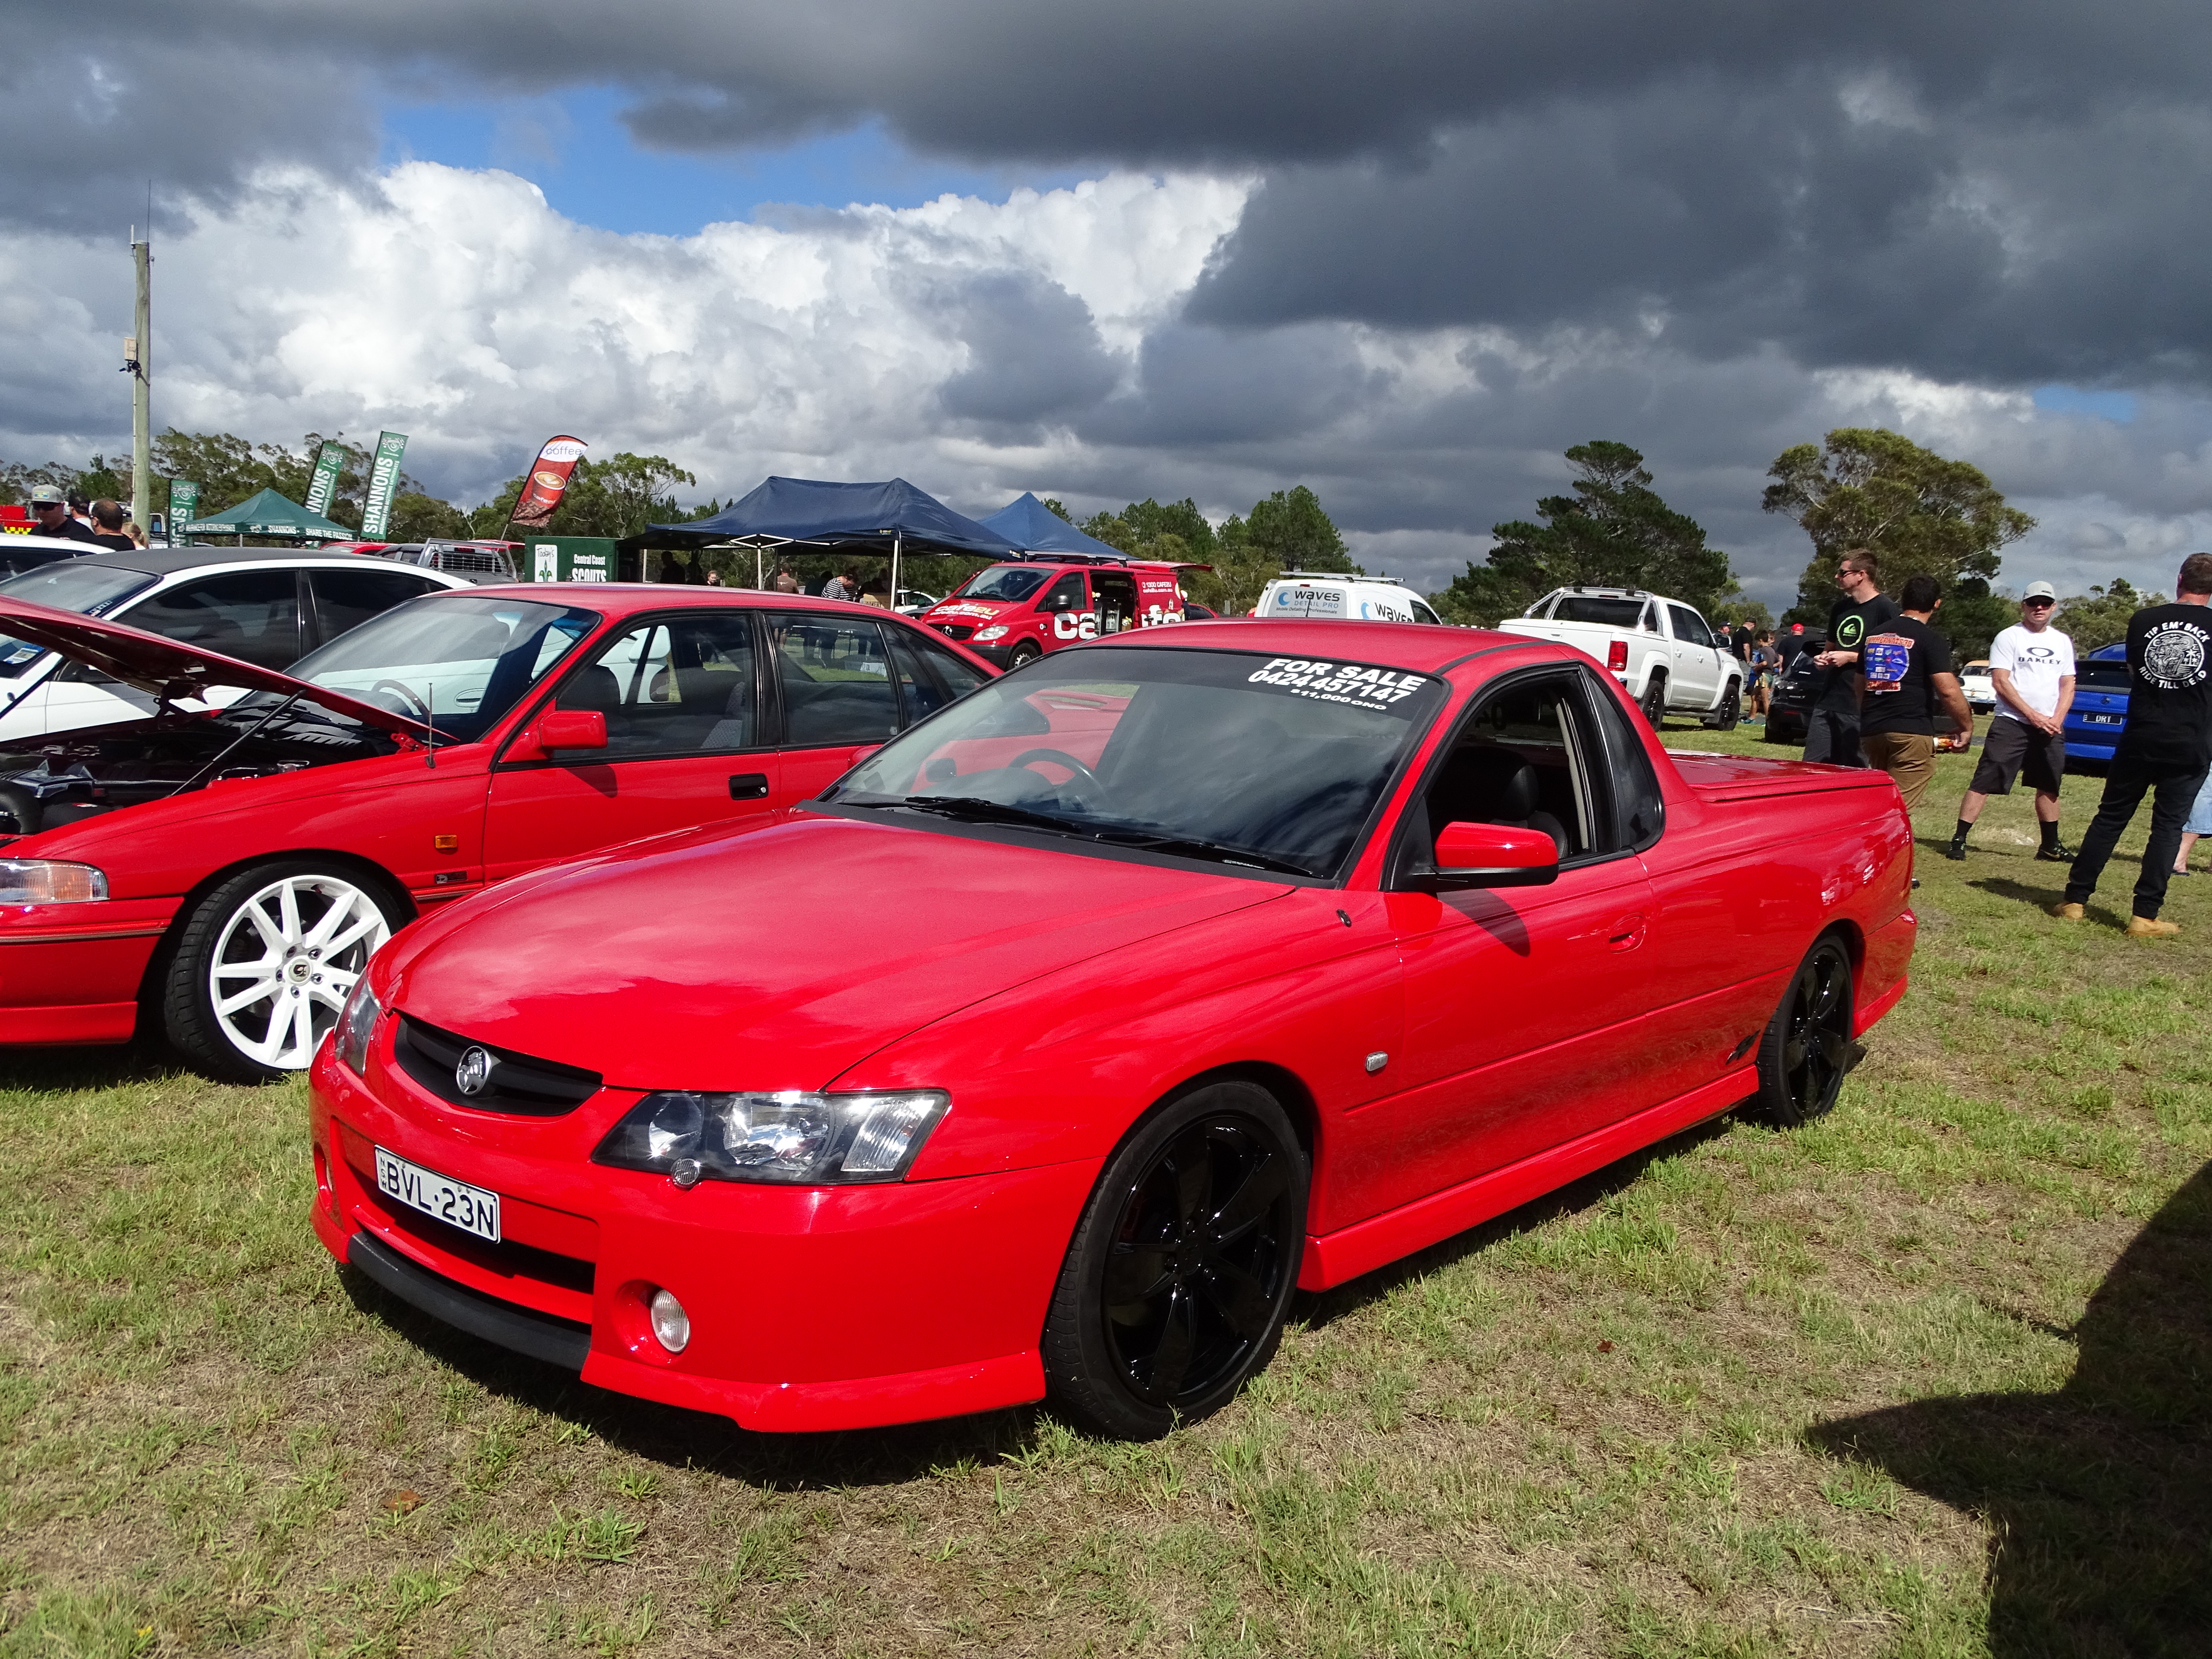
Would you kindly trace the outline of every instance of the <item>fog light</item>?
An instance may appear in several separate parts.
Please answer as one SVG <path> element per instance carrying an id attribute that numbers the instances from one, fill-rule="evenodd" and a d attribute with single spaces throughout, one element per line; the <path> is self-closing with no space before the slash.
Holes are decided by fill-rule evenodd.
<path id="1" fill-rule="evenodd" d="M 690 1331 L 688 1316 L 677 1297 L 665 1288 L 653 1292 L 649 1304 L 649 1317 L 653 1335 L 664 1348 L 672 1353 L 681 1353 L 688 1345 Z"/>

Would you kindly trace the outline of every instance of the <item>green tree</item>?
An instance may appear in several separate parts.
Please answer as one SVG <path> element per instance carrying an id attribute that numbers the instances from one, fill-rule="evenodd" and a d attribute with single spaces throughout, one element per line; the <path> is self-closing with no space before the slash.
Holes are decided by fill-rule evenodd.
<path id="1" fill-rule="evenodd" d="M 620 452 L 604 461 L 580 460 L 571 474 L 568 487 L 545 531 L 550 534 L 606 536 L 619 539 L 639 534 L 652 524 L 689 521 L 719 509 L 717 503 L 690 510 L 679 507 L 673 494 L 676 484 L 696 484 L 696 477 L 665 458 Z M 521 475 L 508 481 L 493 500 L 468 515 L 475 535 L 497 537 L 508 522 L 526 481 Z"/>
<path id="2" fill-rule="evenodd" d="M 1046 509 L 1066 522 L 1073 523 L 1072 514 L 1060 499 L 1054 497 L 1045 497 L 1042 502 Z"/>
<path id="3" fill-rule="evenodd" d="M 448 501 L 430 496 L 417 489 L 401 491 L 394 497 L 386 528 L 390 539 L 399 542 L 418 542 L 434 538 L 465 540 L 472 532 L 469 517 Z"/>
<path id="4" fill-rule="evenodd" d="M 1643 588 L 1679 599 L 1708 614 L 1729 598 L 1741 599 L 1725 553 L 1707 545 L 1701 525 L 1668 507 L 1656 491 L 1641 453 L 1623 442 L 1601 440 L 1574 447 L 1565 453 L 1574 472 L 1571 495 L 1545 497 L 1536 504 L 1541 524 L 1515 520 L 1492 526 L 1496 543 L 1481 567 L 1473 564 L 1431 601 L 1450 620 L 1487 625 L 1523 612 L 1531 603 L 1555 587 L 1578 584 Z"/>
<path id="5" fill-rule="evenodd" d="M 1815 550 L 1801 579 L 1798 603 L 1784 620 L 1824 621 L 1836 597 L 1834 575 L 1843 553 L 1856 547 L 1873 553 L 1883 586 L 1893 594 L 1911 574 L 1931 575 L 1948 597 L 1967 579 L 1992 581 L 2001 567 L 2001 550 L 2034 527 L 2033 518 L 2006 504 L 2002 495 L 1979 470 L 1966 463 L 1948 459 L 1884 428 L 1837 428 L 1828 433 L 1821 447 L 1802 443 L 1787 450 L 1771 465 L 1763 508 L 1790 517 L 1808 532 Z"/>
<path id="6" fill-rule="evenodd" d="M 2093 586 L 2087 594 L 2069 596 L 2061 600 L 2052 623 L 2069 635 L 2078 653 L 2124 641 L 2130 620 L 2137 611 L 2162 603 L 2161 596 L 2136 590 L 2124 578 L 2115 578 L 2109 586 Z"/>

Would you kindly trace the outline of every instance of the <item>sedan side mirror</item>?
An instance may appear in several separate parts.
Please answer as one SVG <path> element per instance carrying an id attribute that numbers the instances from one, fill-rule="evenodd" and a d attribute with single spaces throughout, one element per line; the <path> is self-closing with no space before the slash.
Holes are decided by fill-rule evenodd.
<path id="1" fill-rule="evenodd" d="M 1548 884 L 1559 877 L 1558 848 L 1551 835 L 1544 830 L 1483 823 L 1455 822 L 1446 824 L 1435 838 L 1434 870 L 1439 885 L 1455 887 L 1498 887 Z"/>
<path id="2" fill-rule="evenodd" d="M 542 716 L 538 726 L 538 744 L 546 750 L 567 749 L 605 749 L 607 745 L 606 720 L 603 711 L 554 709 Z"/>

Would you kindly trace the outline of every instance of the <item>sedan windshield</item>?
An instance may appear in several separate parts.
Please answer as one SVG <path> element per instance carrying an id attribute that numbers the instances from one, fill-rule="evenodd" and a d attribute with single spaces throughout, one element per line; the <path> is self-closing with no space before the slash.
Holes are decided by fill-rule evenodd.
<path id="1" fill-rule="evenodd" d="M 975 692 L 887 744 L 824 797 L 842 804 L 929 817 L 1012 825 L 1105 847 L 1136 848 L 1271 872 L 1328 878 L 1346 861 L 1395 772 L 1444 699 L 1441 680 L 1385 667 L 1223 651 L 1127 647 L 1057 653 Z"/>
<path id="2" fill-rule="evenodd" d="M 418 599 L 385 612 L 302 659 L 288 671 L 291 676 L 429 723 L 432 719 L 441 738 L 467 743 L 483 736 L 599 623 L 596 612 L 507 597 L 439 595 Z M 263 692 L 247 702 L 253 707 L 277 694 Z"/>
<path id="3" fill-rule="evenodd" d="M 1004 602 L 1024 600 L 1032 596 L 1044 583 L 1052 572 L 1025 565 L 1000 565 L 982 571 L 955 592 L 953 599 L 978 599 Z"/>
<path id="4" fill-rule="evenodd" d="M 0 592 L 15 599 L 90 616 L 101 616 L 157 580 L 155 575 L 146 572 L 68 561 L 28 571 L 0 582 Z M 45 654 L 45 647 L 0 635 L 0 677 L 15 678 Z"/>

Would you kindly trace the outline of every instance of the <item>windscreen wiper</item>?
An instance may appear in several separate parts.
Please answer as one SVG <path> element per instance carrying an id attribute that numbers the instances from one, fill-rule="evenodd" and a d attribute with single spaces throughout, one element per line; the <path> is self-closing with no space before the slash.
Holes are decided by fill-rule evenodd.
<path id="1" fill-rule="evenodd" d="M 1308 867 L 1249 848 L 1200 839 L 1170 836 L 1140 831 L 1103 830 L 1092 832 L 1093 838 L 1111 845 L 1248 866 L 1273 872 L 1319 879 L 1319 873 Z"/>
<path id="2" fill-rule="evenodd" d="M 1088 836 L 1092 833 L 1087 827 L 1061 817 L 977 797 L 933 795 L 908 795 L 900 804 L 915 810 L 935 812 L 944 816 L 1036 828 L 1069 835 Z"/>

